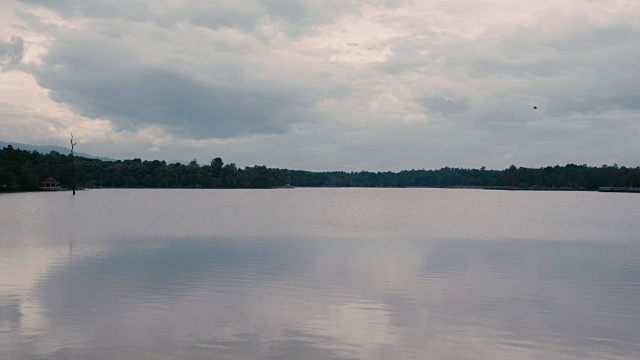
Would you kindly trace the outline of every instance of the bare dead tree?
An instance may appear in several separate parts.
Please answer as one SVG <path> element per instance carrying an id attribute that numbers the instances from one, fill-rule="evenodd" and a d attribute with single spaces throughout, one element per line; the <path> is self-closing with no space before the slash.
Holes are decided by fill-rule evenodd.
<path id="1" fill-rule="evenodd" d="M 71 156 L 72 164 L 72 191 L 74 196 L 75 196 L 76 188 L 76 173 L 77 175 L 76 166 L 74 151 L 75 147 L 81 143 L 80 140 L 75 139 L 73 133 L 70 133 Z"/>

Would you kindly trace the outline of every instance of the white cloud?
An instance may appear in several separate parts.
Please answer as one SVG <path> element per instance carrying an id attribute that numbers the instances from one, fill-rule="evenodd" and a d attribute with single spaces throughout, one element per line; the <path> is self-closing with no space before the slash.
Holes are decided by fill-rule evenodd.
<path id="1" fill-rule="evenodd" d="M 342 1 L 338 2 L 253 0 L 204 3 L 139 0 L 123 8 L 108 1 L 11 1 L 7 11 L 0 16 L 0 54 L 11 70 L 0 73 L 0 136 L 7 141 L 62 144 L 70 132 L 86 131 L 85 150 L 102 156 L 208 160 L 213 154 L 243 165 L 262 164 L 317 169 L 393 169 L 449 166 L 540 166 L 566 162 L 638 164 L 640 99 L 638 46 L 640 5 L 632 0 L 582 1 L 445 1 Z"/>

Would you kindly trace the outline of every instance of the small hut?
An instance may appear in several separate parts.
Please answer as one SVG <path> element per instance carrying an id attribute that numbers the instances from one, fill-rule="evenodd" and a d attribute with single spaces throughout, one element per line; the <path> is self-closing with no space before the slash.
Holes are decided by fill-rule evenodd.
<path id="1" fill-rule="evenodd" d="M 58 181 L 57 181 L 52 177 L 48 177 L 48 178 L 41 182 L 41 190 L 48 191 L 58 191 L 63 190 L 63 189 Z"/>

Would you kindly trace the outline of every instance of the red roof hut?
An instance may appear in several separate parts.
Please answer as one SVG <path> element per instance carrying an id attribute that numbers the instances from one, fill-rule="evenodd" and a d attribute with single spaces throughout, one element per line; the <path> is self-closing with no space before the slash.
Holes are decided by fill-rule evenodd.
<path id="1" fill-rule="evenodd" d="M 48 178 L 41 182 L 41 188 L 42 190 L 51 191 L 55 191 L 62 190 L 62 188 L 59 182 L 57 181 L 52 177 L 48 177 Z"/>

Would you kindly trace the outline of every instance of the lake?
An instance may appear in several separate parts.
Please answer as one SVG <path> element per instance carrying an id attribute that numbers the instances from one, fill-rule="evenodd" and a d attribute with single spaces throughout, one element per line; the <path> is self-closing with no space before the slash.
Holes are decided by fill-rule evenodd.
<path id="1" fill-rule="evenodd" d="M 639 359 L 640 351 L 640 194 L 577 192 L 535 192 L 429 189 L 297 189 L 261 190 L 93 190 L 77 192 L 0 194 L 0 359 L 531 359 Z"/>

